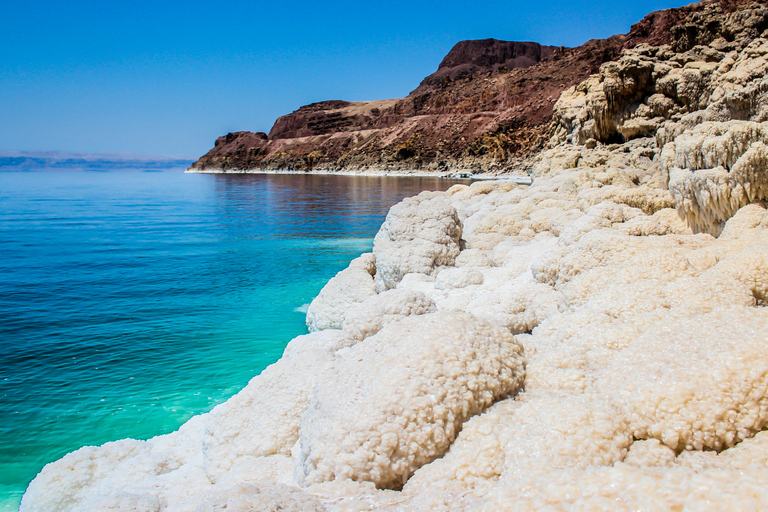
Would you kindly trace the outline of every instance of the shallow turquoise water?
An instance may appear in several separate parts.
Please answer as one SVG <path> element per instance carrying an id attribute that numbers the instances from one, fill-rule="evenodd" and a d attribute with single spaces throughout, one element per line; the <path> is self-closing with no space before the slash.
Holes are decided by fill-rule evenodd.
<path id="1" fill-rule="evenodd" d="M 441 179 L 286 175 L 193 175 L 177 172 L 0 172 L 0 510 L 16 510 L 25 487 L 42 466 L 79 447 L 127 437 L 146 438 L 172 431 L 193 415 L 206 411 L 241 389 L 249 379 L 278 358 L 289 339 L 306 332 L 303 310 L 328 279 L 372 245 L 372 239 L 391 204 L 425 189 L 446 189 L 455 182 Z"/>

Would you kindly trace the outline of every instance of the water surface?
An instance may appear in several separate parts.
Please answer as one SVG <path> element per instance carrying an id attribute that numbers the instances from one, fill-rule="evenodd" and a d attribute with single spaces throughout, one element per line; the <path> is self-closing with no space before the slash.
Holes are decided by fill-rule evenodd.
<path id="1" fill-rule="evenodd" d="M 0 495 L 0 510 L 15 510 L 26 485 L 44 465 L 81 446 L 129 437 L 143 439 L 172 431 L 193 415 L 206 411 L 228 398 L 279 356 L 289 339 L 306 332 L 303 311 L 325 282 L 357 255 L 372 248 L 372 239 L 391 204 L 425 189 L 446 189 L 456 181 L 434 178 L 399 178 L 316 175 L 204 175 L 173 172 L 58 172 L 0 172 Z"/>

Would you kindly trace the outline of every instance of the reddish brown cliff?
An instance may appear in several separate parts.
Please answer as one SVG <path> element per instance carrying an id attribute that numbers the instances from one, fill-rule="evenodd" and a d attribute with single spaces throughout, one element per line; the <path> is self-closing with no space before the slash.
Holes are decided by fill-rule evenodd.
<path id="1" fill-rule="evenodd" d="M 721 36 L 728 37 L 711 17 L 700 19 L 696 15 L 706 9 L 729 13 L 750 0 L 706 0 L 686 7 L 652 13 L 631 27 L 631 32 L 601 40 L 592 40 L 577 48 L 547 47 L 532 43 L 507 42 L 492 39 L 459 42 L 446 56 L 436 72 L 427 77 L 407 98 L 366 102 L 325 101 L 306 106 L 277 120 L 269 135 L 239 132 L 217 139 L 215 147 L 192 166 L 191 170 L 244 170 L 255 169 L 380 171 L 501 172 L 519 167 L 521 160 L 543 144 L 555 103 L 564 90 L 583 81 L 604 63 L 618 58 L 623 50 L 644 43 L 655 45 L 669 44 L 676 51 L 683 51 Z"/>
<path id="2" fill-rule="evenodd" d="M 409 96 L 417 96 L 435 89 L 439 89 L 448 83 L 482 73 L 532 67 L 552 55 L 557 47 L 545 46 L 530 42 L 511 42 L 492 39 L 465 41 L 457 43 L 439 65 L 437 71 L 424 79 L 416 90 L 412 92 Z"/>

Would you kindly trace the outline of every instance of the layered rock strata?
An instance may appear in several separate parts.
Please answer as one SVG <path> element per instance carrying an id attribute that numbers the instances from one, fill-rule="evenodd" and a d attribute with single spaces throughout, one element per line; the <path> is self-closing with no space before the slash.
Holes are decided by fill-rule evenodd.
<path id="1" fill-rule="evenodd" d="M 22 511 L 144 510 L 148 511 L 353 510 L 411 511 L 652 510 L 765 510 L 768 506 L 768 213 L 765 207 L 768 37 L 768 11 L 760 3 L 710 2 L 689 7 L 670 44 L 635 46 L 559 97 L 548 133 L 548 147 L 531 159 L 536 178 L 530 187 L 498 180 L 456 186 L 445 192 L 425 192 L 392 208 L 375 239 L 374 247 L 331 280 L 310 306 L 306 321 L 312 333 L 290 341 L 282 357 L 225 404 L 191 420 L 175 433 L 144 441 L 125 440 L 79 450 L 45 467 L 23 496 Z"/>

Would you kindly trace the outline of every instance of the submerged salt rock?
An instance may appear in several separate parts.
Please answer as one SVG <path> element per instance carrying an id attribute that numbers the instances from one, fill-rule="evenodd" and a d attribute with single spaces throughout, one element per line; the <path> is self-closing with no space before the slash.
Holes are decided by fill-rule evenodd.
<path id="1" fill-rule="evenodd" d="M 343 325 L 343 331 L 350 337 L 356 340 L 361 340 L 378 332 L 387 324 L 412 315 L 419 315 L 436 312 L 435 303 L 424 294 L 416 291 L 393 289 L 371 297 L 357 306 L 354 310 L 348 313 Z"/>
<path id="2" fill-rule="evenodd" d="M 396 287 L 405 274 L 412 273 L 432 274 L 438 266 L 452 266 L 460 252 L 460 241 L 462 233 L 462 224 L 455 209 L 441 197 L 432 193 L 423 193 L 415 197 L 406 199 L 391 208 L 382 226 L 374 239 L 373 253 L 376 263 L 376 289 L 380 292 Z"/>
<path id="3" fill-rule="evenodd" d="M 373 276 L 376 272 L 376 265 L 372 253 L 366 253 L 352 261 L 348 267 L 335 275 L 323 288 L 307 309 L 306 323 L 310 331 L 316 331 L 326 329 L 340 329 L 348 311 L 356 305 L 376 293 Z"/>
<path id="4" fill-rule="evenodd" d="M 467 314 L 457 313 L 435 313 L 406 319 L 387 325 L 378 333 L 347 349 L 340 351 L 332 374 L 318 382 L 313 400 L 302 419 L 300 434 L 301 453 L 296 476 L 307 484 L 346 478 L 359 481 L 370 481 L 380 488 L 400 488 L 415 470 L 447 452 L 465 420 L 518 389 L 524 377 L 524 360 L 521 347 L 507 331 Z"/>

